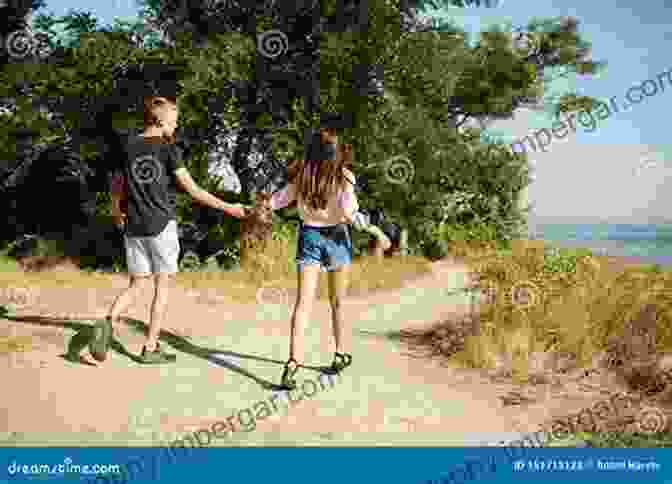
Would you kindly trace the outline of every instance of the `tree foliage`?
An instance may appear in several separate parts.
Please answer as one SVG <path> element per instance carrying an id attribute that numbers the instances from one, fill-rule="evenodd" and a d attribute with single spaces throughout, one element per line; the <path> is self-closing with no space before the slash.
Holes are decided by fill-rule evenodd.
<path id="1" fill-rule="evenodd" d="M 524 29 L 493 27 L 472 47 L 464 31 L 449 23 L 424 24 L 416 17 L 424 2 L 380 0 L 337 2 L 221 2 L 214 5 L 196 0 L 186 9 L 176 0 L 148 0 L 142 4 L 144 20 L 101 27 L 89 13 L 73 11 L 64 17 L 37 16 L 35 26 L 50 35 L 55 49 L 48 60 L 7 64 L 0 72 L 0 98 L 26 98 L 16 105 L 12 121 L 0 128 L 0 142 L 10 140 L 12 128 L 26 125 L 38 130 L 41 141 L 67 140 L 100 172 L 105 143 L 97 143 L 107 118 L 113 128 L 131 130 L 140 127 L 139 97 L 153 90 L 167 89 L 159 81 L 170 74 L 182 110 L 178 138 L 189 154 L 188 165 L 197 180 L 208 187 L 209 169 L 223 135 L 235 137 L 231 160 L 245 191 L 282 184 L 283 160 L 303 156 L 303 141 L 309 128 L 315 128 L 321 112 L 343 112 L 350 123 L 343 133 L 344 141 L 354 144 L 356 157 L 354 170 L 359 179 L 363 207 L 384 206 L 388 214 L 410 228 L 416 241 L 426 240 L 454 224 L 483 224 L 491 227 L 498 238 L 510 238 L 524 220 L 518 201 L 519 194 L 530 181 L 526 159 L 481 141 L 479 130 L 466 128 L 469 119 L 511 118 L 518 109 L 542 103 L 550 72 L 590 75 L 603 65 L 590 59 L 590 46 L 578 34 L 578 21 L 568 18 L 534 20 Z M 287 37 L 285 52 L 276 57 L 259 55 L 258 36 L 277 29 Z M 558 110 L 580 109 L 594 101 L 569 92 L 560 99 Z M 53 27 L 59 23 L 75 35 L 75 42 L 58 44 Z M 46 105 L 58 123 L 34 110 L 35 103 Z"/>

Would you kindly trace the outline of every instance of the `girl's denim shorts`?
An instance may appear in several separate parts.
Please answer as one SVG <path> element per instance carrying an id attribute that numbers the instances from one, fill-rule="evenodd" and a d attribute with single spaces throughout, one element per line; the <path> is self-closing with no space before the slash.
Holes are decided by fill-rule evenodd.
<path id="1" fill-rule="evenodd" d="M 322 271 L 331 271 L 352 263 L 352 244 L 350 228 L 346 223 L 327 227 L 315 227 L 302 224 L 299 228 L 296 263 L 300 266 L 311 264 L 320 264 Z"/>

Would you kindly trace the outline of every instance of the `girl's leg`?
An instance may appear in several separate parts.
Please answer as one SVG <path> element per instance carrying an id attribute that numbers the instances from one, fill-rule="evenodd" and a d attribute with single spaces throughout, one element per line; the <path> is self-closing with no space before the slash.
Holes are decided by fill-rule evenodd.
<path id="1" fill-rule="evenodd" d="M 342 353 L 344 334 L 344 320 L 342 312 L 342 304 L 346 296 L 350 270 L 350 265 L 346 264 L 330 272 L 328 278 L 329 286 L 330 302 L 332 318 L 332 327 L 334 338 L 336 352 Z"/>
<path id="2" fill-rule="evenodd" d="M 307 264 L 299 266 L 298 277 L 298 292 L 294 310 L 291 321 L 290 352 L 290 359 L 294 359 L 298 362 L 303 361 L 303 351 L 302 342 L 304 329 L 312 311 L 312 305 L 314 301 L 320 274 L 320 264 Z"/>

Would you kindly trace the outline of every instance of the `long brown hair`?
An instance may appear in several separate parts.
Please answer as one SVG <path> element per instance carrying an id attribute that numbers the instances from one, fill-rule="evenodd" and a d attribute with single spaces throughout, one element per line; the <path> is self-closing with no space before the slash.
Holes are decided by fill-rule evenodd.
<path id="1" fill-rule="evenodd" d="M 344 169 L 352 166 L 353 155 L 352 150 L 352 145 L 338 143 L 336 149 L 336 160 L 298 160 L 290 162 L 288 169 L 288 181 L 297 185 L 297 199 L 301 199 L 311 210 L 321 210 L 326 209 L 328 199 L 349 183 L 354 182 L 345 176 Z"/>

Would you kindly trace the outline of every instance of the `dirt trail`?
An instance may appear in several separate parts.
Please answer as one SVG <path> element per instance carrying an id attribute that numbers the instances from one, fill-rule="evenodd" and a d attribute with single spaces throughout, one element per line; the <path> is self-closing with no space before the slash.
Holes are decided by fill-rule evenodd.
<path id="1" fill-rule="evenodd" d="M 0 331 L 32 335 L 39 345 L 31 351 L 0 357 L 0 380 L 4 383 L 0 407 L 0 445 L 163 445 L 190 432 L 228 419 L 237 432 L 212 441 L 210 445 L 371 445 L 380 446 L 403 445 L 483 445 L 516 439 L 521 431 L 531 431 L 547 417 L 547 408 L 504 407 L 499 396 L 512 386 L 497 387 L 478 372 L 447 368 L 432 360 L 411 357 L 401 344 L 385 337 L 386 332 L 432 324 L 448 314 L 469 310 L 468 296 L 451 292 L 466 285 L 467 268 L 455 262 L 435 262 L 432 274 L 408 284 L 405 288 L 348 299 L 344 312 L 353 329 L 349 345 L 355 362 L 329 388 L 329 381 L 314 369 L 304 368 L 297 375 L 315 395 L 291 404 L 285 392 L 275 392 L 263 386 L 278 383 L 288 348 L 290 306 L 282 304 L 230 304 L 219 301 L 215 292 L 194 294 L 176 292 L 171 300 L 166 326 L 176 337 L 163 339 L 179 357 L 176 364 L 150 368 L 135 363 L 123 350 L 137 355 L 144 339 L 140 329 L 132 325 L 116 333 L 123 351 L 111 351 L 107 361 L 96 366 L 70 362 L 60 357 L 74 333 L 102 316 L 126 281 L 111 276 L 109 290 L 61 289 L 43 290 L 36 305 L 16 313 L 23 321 L 0 319 Z M 328 305 L 319 301 L 305 336 L 305 366 L 319 367 L 330 363 L 332 352 Z M 259 416 L 260 401 L 276 403 L 272 417 L 260 416 L 254 429 L 246 409 L 253 407 Z M 146 322 L 150 298 L 149 292 L 127 315 Z"/>

